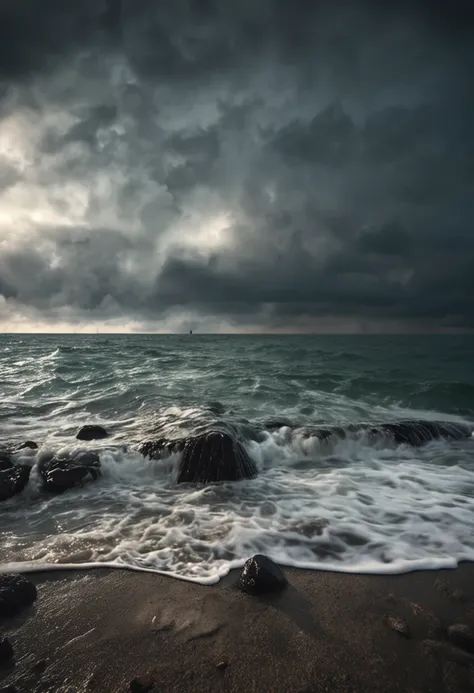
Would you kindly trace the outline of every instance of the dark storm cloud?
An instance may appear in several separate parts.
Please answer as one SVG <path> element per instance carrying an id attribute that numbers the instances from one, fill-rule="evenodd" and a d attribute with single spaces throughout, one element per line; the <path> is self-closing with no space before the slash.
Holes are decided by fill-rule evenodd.
<path id="1" fill-rule="evenodd" d="M 83 0 L 73 3 L 67 3 L 60 0 L 2 0 L 0 7 L 0 76 L 13 80 L 25 78 L 45 69 L 54 69 L 60 61 L 68 59 L 76 51 L 107 39 L 111 40 L 120 26 L 120 0 Z"/>
<path id="2" fill-rule="evenodd" d="M 3 0 L 0 9 L 0 74 L 14 79 L 43 70 L 52 69 L 76 52 L 93 46 L 124 51 L 140 72 L 167 79 L 187 78 L 243 66 L 253 67 L 251 60 L 268 49 L 272 51 L 271 58 L 286 62 L 306 64 L 309 52 L 331 59 L 332 66 L 346 71 L 350 64 L 360 59 L 360 44 L 366 36 L 375 42 L 377 30 L 386 37 L 391 22 L 405 23 L 399 36 L 402 41 L 412 28 L 404 22 L 420 22 L 436 37 L 449 41 L 468 40 L 474 19 L 474 10 L 469 0 L 400 2 L 383 4 L 373 1 L 327 3 L 310 0 L 262 0 L 258 3 L 248 0 L 237 3 L 215 0 L 180 0 L 158 4 L 153 0 L 81 0 L 75 3 L 65 3 L 60 0 Z M 390 48 L 396 47 L 396 40 L 388 49 L 384 61 L 372 67 L 372 71 L 402 66 L 407 57 L 402 53 L 390 53 Z M 410 45 L 407 58 L 414 54 L 422 59 L 424 47 Z"/>
<path id="3" fill-rule="evenodd" d="M 474 8 L 470 2 L 338 3 L 266 0 L 260 2 L 116 0 L 75 2 L 11 0 L 0 5 L 0 158 L 0 294 L 15 301 L 14 310 L 34 311 L 49 320 L 58 308 L 66 310 L 69 319 L 129 317 L 152 321 L 183 313 L 218 323 L 269 326 L 313 325 L 325 317 L 361 321 L 473 326 L 474 212 L 474 98 L 470 84 L 474 59 Z"/>

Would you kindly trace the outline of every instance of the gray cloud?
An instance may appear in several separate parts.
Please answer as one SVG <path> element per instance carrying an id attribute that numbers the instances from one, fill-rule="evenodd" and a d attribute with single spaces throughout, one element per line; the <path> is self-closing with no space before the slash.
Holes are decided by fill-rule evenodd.
<path id="1" fill-rule="evenodd" d="M 240 326 L 244 329 L 317 329 L 318 325 L 382 325 L 473 328 L 474 212 L 474 99 L 470 85 L 474 56 L 474 11 L 467 2 L 438 3 L 326 3 L 268 0 L 257 3 L 178 0 L 163 6 L 147 0 L 60 2 L 6 1 L 0 8 L 0 250 L 0 321 L 7 325 L 18 315 L 41 322 L 112 320 L 175 329 L 200 323 L 210 329 Z"/>

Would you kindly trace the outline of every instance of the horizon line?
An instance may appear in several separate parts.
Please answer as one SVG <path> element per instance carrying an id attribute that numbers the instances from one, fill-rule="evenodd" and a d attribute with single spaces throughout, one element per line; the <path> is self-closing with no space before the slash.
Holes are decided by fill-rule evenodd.
<path id="1" fill-rule="evenodd" d="M 13 336 L 17 335 L 26 336 L 38 335 L 51 336 L 59 335 L 84 336 L 96 336 L 101 337 L 110 335 L 131 336 L 182 336 L 192 337 L 205 336 L 233 336 L 237 337 L 242 336 L 317 336 L 451 336 L 474 335 L 474 329 L 470 328 L 453 328 L 455 329 L 410 331 L 371 331 L 311 331 L 300 331 L 290 332 L 286 331 L 262 332 L 197 332 L 193 330 L 191 334 L 187 331 L 160 332 L 154 331 L 106 331 L 102 332 L 92 331 L 68 331 L 64 332 L 48 331 L 0 331 L 0 336 Z"/>

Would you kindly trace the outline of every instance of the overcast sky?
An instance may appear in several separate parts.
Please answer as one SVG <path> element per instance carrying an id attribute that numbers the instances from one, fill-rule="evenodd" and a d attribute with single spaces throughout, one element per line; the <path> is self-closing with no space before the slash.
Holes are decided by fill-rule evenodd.
<path id="1" fill-rule="evenodd" d="M 474 329 L 474 7 L 470 0 L 399 2 L 280 0 L 0 0 L 0 330 L 124 330 L 277 331 L 440 330 Z"/>

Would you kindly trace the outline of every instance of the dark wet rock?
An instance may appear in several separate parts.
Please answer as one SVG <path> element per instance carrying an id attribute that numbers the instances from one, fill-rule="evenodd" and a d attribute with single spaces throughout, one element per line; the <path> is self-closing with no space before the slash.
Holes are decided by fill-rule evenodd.
<path id="1" fill-rule="evenodd" d="M 130 683 L 130 693 L 148 693 L 153 690 L 154 684 L 154 679 L 151 674 L 147 674 L 147 675 L 133 679 Z"/>
<path id="2" fill-rule="evenodd" d="M 0 502 L 6 500 L 22 492 L 28 482 L 31 471 L 31 467 L 27 465 L 12 465 L 11 467 L 0 470 Z"/>
<path id="3" fill-rule="evenodd" d="M 138 449 L 141 454 L 148 458 L 157 460 L 162 459 L 172 453 L 183 453 L 179 468 L 178 483 L 192 482 L 197 483 L 209 483 L 223 481 L 233 481 L 254 478 L 257 474 L 257 467 L 241 443 L 228 433 L 221 431 L 207 431 L 201 434 L 184 439 L 171 440 L 164 438 L 142 443 Z"/>
<path id="4" fill-rule="evenodd" d="M 176 452 L 181 452 L 184 448 L 186 441 L 182 439 L 170 440 L 165 438 L 161 438 L 153 441 L 147 441 L 139 445 L 138 451 L 145 457 L 151 459 L 158 460 Z"/>
<path id="5" fill-rule="evenodd" d="M 332 439 L 342 439 L 363 437 L 371 443 L 390 441 L 398 445 L 403 444 L 418 447 L 431 441 L 440 439 L 461 440 L 470 437 L 473 428 L 461 423 L 411 420 L 401 420 L 403 421 L 374 424 L 365 423 L 330 426 L 307 426 L 297 430 L 305 438 L 314 437 L 323 442 L 328 442 Z"/>
<path id="6" fill-rule="evenodd" d="M 33 441 L 25 441 L 25 442 L 21 444 L 18 448 L 18 450 L 26 449 L 30 449 L 37 450 L 39 447 L 37 443 Z"/>
<path id="7" fill-rule="evenodd" d="M 10 574 L 0 574 L 0 618 L 13 616 L 36 600 L 37 594 L 36 586 L 22 575 Z"/>
<path id="8" fill-rule="evenodd" d="M 469 652 L 474 653 L 474 634 L 470 627 L 464 624 L 455 624 L 448 627 L 447 632 L 449 640 L 456 646 L 461 648 Z"/>
<path id="9" fill-rule="evenodd" d="M 387 620 L 387 624 L 389 627 L 400 635 L 409 638 L 411 634 L 408 624 L 402 619 L 398 617 L 392 616 L 388 616 Z"/>
<path id="10" fill-rule="evenodd" d="M 0 665 L 4 663 L 12 660 L 14 656 L 14 652 L 13 647 L 10 642 L 8 638 L 0 638 Z"/>
<path id="11" fill-rule="evenodd" d="M 286 588 L 288 584 L 287 580 L 281 568 L 270 559 L 263 555 L 255 555 L 245 563 L 240 576 L 238 585 L 241 590 L 252 595 L 258 595 L 280 591 Z"/>
<path id="12" fill-rule="evenodd" d="M 15 465 L 14 464 L 9 454 L 10 453 L 8 453 L 4 451 L 0 451 L 0 471 L 6 470 L 11 468 Z"/>
<path id="13" fill-rule="evenodd" d="M 107 438 L 109 434 L 102 426 L 98 425 L 84 425 L 78 432 L 76 436 L 77 440 L 89 441 Z"/>
<path id="14" fill-rule="evenodd" d="M 226 433 L 220 432 L 208 432 L 201 435 L 187 439 L 182 452 L 178 478 L 178 483 L 192 482 L 197 483 L 209 483 L 223 481 L 234 481 L 253 478 L 258 475 L 256 466 L 241 443 Z"/>
<path id="15" fill-rule="evenodd" d="M 81 486 L 85 481 L 96 480 L 101 477 L 100 462 L 99 456 L 95 453 L 81 453 L 76 455 L 68 457 L 51 457 L 42 460 L 38 467 L 39 471 L 44 483 L 44 488 L 48 491 L 54 493 L 61 493 L 76 486 Z"/>
<path id="16" fill-rule="evenodd" d="M 226 670 L 228 666 L 228 662 L 229 661 L 223 660 L 216 665 L 216 669 L 222 671 Z"/>
<path id="17" fill-rule="evenodd" d="M 406 444 L 417 447 L 433 440 L 442 439 L 460 440 L 469 437 L 472 432 L 472 428 L 460 423 L 427 421 L 414 421 L 408 420 L 392 423 L 387 423 L 379 426 L 383 433 L 390 435 L 397 444 Z M 377 435 L 377 429 L 375 429 L 375 435 Z"/>

